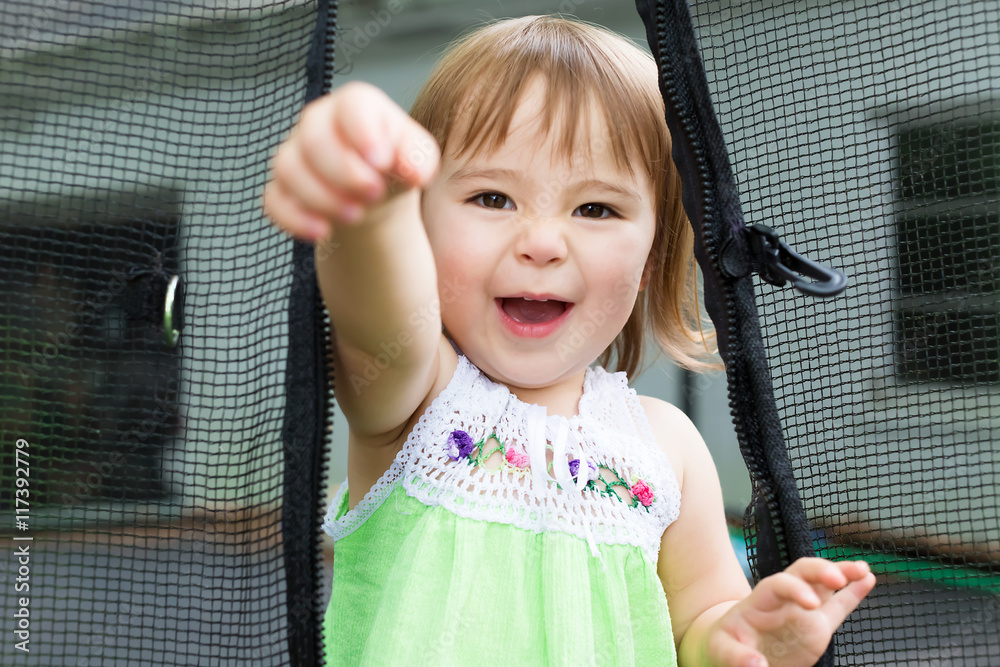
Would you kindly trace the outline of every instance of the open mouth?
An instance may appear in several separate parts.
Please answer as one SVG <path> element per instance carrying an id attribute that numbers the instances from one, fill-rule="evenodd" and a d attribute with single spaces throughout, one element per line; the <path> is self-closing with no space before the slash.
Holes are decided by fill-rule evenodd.
<path id="1" fill-rule="evenodd" d="M 515 321 L 522 324 L 541 324 L 555 320 L 565 312 L 569 304 L 564 301 L 551 299 L 543 300 L 534 300 L 526 298 L 499 298 L 501 307 L 508 316 Z"/>

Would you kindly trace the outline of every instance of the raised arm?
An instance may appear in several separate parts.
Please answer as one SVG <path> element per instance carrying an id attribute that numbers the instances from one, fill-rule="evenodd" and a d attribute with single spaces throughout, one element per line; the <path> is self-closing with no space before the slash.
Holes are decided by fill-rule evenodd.
<path id="1" fill-rule="evenodd" d="M 403 427 L 429 391 L 435 379 L 441 327 L 434 260 L 420 214 L 420 193 L 436 172 L 440 152 L 433 138 L 380 90 L 367 84 L 351 83 L 306 106 L 297 125 L 275 154 L 271 181 L 264 192 L 263 209 L 278 227 L 299 239 L 316 241 L 315 253 L 317 280 L 333 325 L 336 395 L 354 434 L 365 436 L 391 435 Z"/>

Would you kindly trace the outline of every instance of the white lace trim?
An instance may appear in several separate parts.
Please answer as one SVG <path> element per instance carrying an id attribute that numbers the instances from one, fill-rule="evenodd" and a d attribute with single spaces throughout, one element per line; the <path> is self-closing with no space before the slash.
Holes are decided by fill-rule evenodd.
<path id="1" fill-rule="evenodd" d="M 593 542 L 633 545 L 642 548 L 655 563 L 662 533 L 679 514 L 680 493 L 669 459 L 656 443 L 648 421 L 634 389 L 628 387 L 625 372 L 611 374 L 599 367 L 587 370 L 578 414 L 568 419 L 558 415 L 546 416 L 544 407 L 522 403 L 504 386 L 491 382 L 463 355 L 452 379 L 420 419 L 389 467 L 356 507 L 337 520 L 333 520 L 347 486 L 345 481 L 329 509 L 322 528 L 337 540 L 353 532 L 381 505 L 398 482 L 409 495 L 431 506 L 440 505 L 463 517 L 510 524 L 539 533 L 553 529 L 585 538 L 595 551 Z M 641 478 L 653 490 L 654 500 L 648 508 L 604 495 L 593 489 L 580 489 L 587 477 L 573 479 L 568 468 L 569 458 L 582 458 L 598 466 L 610 482 L 612 470 L 629 485 Z M 465 459 L 451 460 L 444 447 L 449 435 L 456 430 L 466 431 L 474 442 L 484 441 L 487 452 L 496 443 L 488 437 L 494 435 L 508 447 L 516 447 L 530 458 L 530 470 L 513 468 L 498 453 L 484 466 L 471 466 Z"/>

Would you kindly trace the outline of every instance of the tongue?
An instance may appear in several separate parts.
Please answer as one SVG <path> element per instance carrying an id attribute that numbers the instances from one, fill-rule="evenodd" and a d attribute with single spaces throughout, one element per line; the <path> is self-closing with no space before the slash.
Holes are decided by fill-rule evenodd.
<path id="1" fill-rule="evenodd" d="M 531 301 L 520 298 L 504 298 L 502 305 L 504 311 L 517 322 L 530 324 L 548 322 L 560 316 L 566 310 L 566 302 L 552 300 L 544 301 Z"/>

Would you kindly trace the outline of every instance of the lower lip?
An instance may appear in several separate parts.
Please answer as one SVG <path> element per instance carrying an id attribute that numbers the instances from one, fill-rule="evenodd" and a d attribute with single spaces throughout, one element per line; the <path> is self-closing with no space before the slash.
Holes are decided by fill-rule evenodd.
<path id="1" fill-rule="evenodd" d="M 524 323 L 518 322 L 509 316 L 502 308 L 502 299 L 496 299 L 497 310 L 500 318 L 505 327 L 516 336 L 526 338 L 544 338 L 555 332 L 567 319 L 574 306 L 568 303 L 565 311 L 558 317 L 550 321 L 542 323 Z"/>

